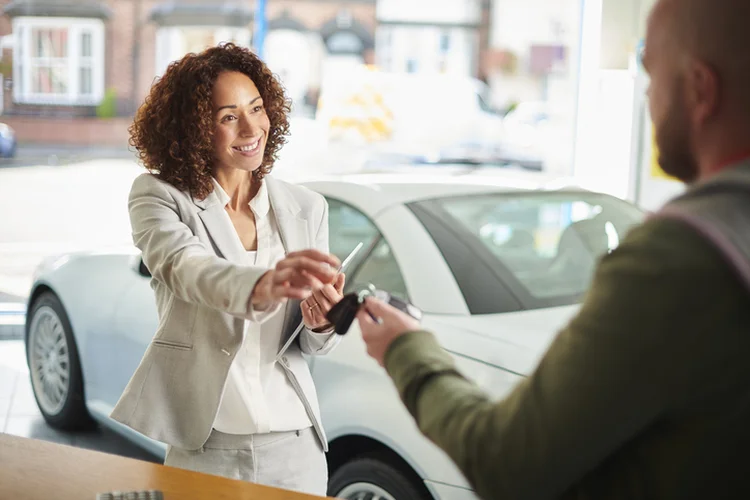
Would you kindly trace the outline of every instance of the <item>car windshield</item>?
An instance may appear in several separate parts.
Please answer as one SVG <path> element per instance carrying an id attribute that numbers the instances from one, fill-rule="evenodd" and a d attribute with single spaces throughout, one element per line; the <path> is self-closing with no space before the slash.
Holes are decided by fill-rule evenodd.
<path id="1" fill-rule="evenodd" d="M 472 240 L 469 244 L 475 248 L 480 258 L 491 261 L 489 266 L 505 276 L 505 284 L 518 295 L 528 297 L 526 308 L 577 303 L 589 287 L 597 261 L 603 256 L 617 247 L 631 227 L 642 220 L 644 213 L 632 205 L 611 196 L 584 192 L 563 192 L 559 193 L 496 194 L 482 196 L 445 198 L 431 201 L 446 223 L 454 227 L 458 234 Z"/>

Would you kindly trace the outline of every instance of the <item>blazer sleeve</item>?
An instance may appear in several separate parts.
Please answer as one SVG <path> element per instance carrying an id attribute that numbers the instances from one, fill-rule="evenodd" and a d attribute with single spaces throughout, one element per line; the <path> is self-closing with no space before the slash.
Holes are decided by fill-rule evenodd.
<path id="1" fill-rule="evenodd" d="M 306 328 L 300 333 L 300 348 L 305 354 L 314 355 L 323 355 L 328 353 L 341 341 L 341 336 L 334 333 L 316 333 Z M 322 216 L 318 225 L 318 230 L 315 239 L 315 248 L 326 253 L 329 253 L 329 234 L 328 211 L 328 205 L 324 197 L 320 196 L 320 200 Z"/>
<path id="2" fill-rule="evenodd" d="M 248 307 L 251 295 L 256 283 L 267 270 L 260 267 L 239 266 L 217 256 L 207 248 L 181 219 L 177 202 L 167 185 L 150 174 L 143 174 L 134 181 L 130 194 L 128 205 L 134 245 L 141 250 L 143 260 L 154 279 L 163 283 L 178 299 L 191 303 L 206 306 L 245 319 L 253 319 Z"/>

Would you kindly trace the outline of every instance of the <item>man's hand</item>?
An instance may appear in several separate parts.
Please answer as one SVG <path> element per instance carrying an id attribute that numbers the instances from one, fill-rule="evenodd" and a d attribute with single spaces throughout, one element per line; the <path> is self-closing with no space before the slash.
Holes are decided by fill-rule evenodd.
<path id="1" fill-rule="evenodd" d="M 331 284 L 336 279 L 336 270 L 340 263 L 337 257 L 333 255 L 310 249 L 291 253 L 277 263 L 274 269 L 267 272 L 258 280 L 251 297 L 251 304 L 257 310 L 264 310 L 276 303 L 290 299 L 305 300 L 312 294 L 312 290 L 319 289 Z"/>
<path id="2" fill-rule="evenodd" d="M 367 353 L 383 367 L 385 355 L 392 342 L 405 333 L 420 330 L 420 323 L 410 316 L 387 304 L 375 298 L 367 297 L 364 306 L 357 315 L 364 340 L 367 346 Z M 379 320 L 374 320 L 373 316 Z"/>
<path id="3" fill-rule="evenodd" d="M 331 325 L 326 316 L 328 313 L 343 297 L 343 291 L 345 283 L 345 274 L 339 273 L 333 285 L 329 284 L 325 285 L 321 288 L 313 290 L 312 294 L 300 304 L 302 314 L 305 325 L 308 329 L 313 330 L 319 329 Z"/>

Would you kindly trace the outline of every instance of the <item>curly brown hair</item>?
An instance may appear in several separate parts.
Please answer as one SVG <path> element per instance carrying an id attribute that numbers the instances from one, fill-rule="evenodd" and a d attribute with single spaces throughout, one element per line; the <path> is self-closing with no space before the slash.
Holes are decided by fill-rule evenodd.
<path id="1" fill-rule="evenodd" d="M 262 97 L 270 125 L 262 164 L 254 173 L 257 178 L 261 178 L 270 172 L 289 133 L 288 115 L 291 103 L 285 96 L 283 87 L 265 64 L 249 49 L 228 43 L 196 54 L 192 53 L 171 64 L 163 76 L 155 82 L 143 105 L 139 109 L 130 130 L 130 144 L 137 150 L 139 159 L 150 172 L 181 190 L 189 192 L 198 199 L 204 199 L 213 190 L 212 175 L 215 154 L 212 142 L 215 127 L 212 106 L 212 94 L 215 81 L 220 74 L 227 71 L 237 71 L 245 74 L 254 82 Z"/>

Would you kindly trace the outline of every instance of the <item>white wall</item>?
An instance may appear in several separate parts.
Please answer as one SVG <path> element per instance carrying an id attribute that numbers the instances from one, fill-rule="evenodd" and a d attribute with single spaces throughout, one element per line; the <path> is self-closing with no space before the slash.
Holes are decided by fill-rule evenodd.
<path id="1" fill-rule="evenodd" d="M 647 17 L 656 0 L 585 0 L 581 77 L 579 85 L 579 95 L 574 175 L 578 181 L 588 187 L 630 200 L 649 210 L 656 210 L 666 201 L 684 189 L 681 183 L 654 174 L 652 167 L 652 132 L 647 97 L 648 77 L 636 58 L 637 46 L 644 38 Z"/>

